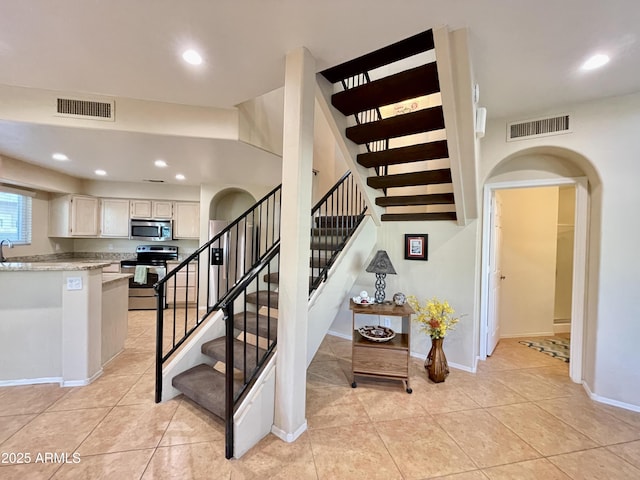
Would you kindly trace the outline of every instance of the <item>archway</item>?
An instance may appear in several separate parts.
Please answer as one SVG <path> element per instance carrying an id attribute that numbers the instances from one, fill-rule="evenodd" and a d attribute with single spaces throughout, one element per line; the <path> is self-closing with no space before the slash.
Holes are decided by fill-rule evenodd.
<path id="1" fill-rule="evenodd" d="M 587 289 L 589 284 L 597 281 L 597 273 L 592 267 L 599 255 L 593 242 L 589 243 L 589 232 L 599 231 L 599 215 L 593 214 L 600 211 L 600 180 L 594 168 L 586 158 L 576 152 L 561 148 L 551 147 L 538 147 L 517 152 L 498 163 L 489 174 L 484 183 L 482 240 L 480 319 L 480 359 L 486 359 L 494 305 L 492 295 L 491 261 L 494 255 L 494 248 L 492 233 L 495 195 L 498 190 L 505 189 L 551 186 L 573 185 L 576 189 L 576 200 L 572 308 L 570 377 L 574 382 L 581 383 L 583 378 L 583 366 L 588 356 L 592 355 L 591 340 L 585 337 L 585 327 L 589 321 L 587 314 Z"/>

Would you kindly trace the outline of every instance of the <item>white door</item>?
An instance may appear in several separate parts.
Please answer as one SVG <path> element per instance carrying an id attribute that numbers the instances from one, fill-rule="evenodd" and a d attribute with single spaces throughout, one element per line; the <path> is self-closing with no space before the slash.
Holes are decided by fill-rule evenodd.
<path id="1" fill-rule="evenodd" d="M 500 337 L 500 317 L 499 319 L 500 292 L 501 282 L 505 278 L 502 274 L 500 263 L 500 256 L 502 245 L 502 235 L 501 214 L 502 204 L 499 192 L 494 192 L 493 199 L 491 222 L 490 261 L 489 270 L 489 288 L 488 323 L 487 350 L 486 348 L 487 355 L 491 355 L 496 347 Z"/>

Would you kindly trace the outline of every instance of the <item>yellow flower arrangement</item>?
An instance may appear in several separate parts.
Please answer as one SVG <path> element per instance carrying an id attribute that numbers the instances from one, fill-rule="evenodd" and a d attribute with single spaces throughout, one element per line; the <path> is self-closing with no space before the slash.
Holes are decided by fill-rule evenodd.
<path id="1" fill-rule="evenodd" d="M 406 298 L 408 302 L 417 314 L 416 321 L 422 324 L 421 329 L 423 331 L 433 339 L 445 338 L 448 330 L 453 330 L 455 324 L 459 322 L 459 317 L 453 317 L 454 309 L 450 306 L 446 300 L 441 302 L 435 297 L 427 301 L 424 306 L 420 304 L 415 296 L 412 295 Z"/>

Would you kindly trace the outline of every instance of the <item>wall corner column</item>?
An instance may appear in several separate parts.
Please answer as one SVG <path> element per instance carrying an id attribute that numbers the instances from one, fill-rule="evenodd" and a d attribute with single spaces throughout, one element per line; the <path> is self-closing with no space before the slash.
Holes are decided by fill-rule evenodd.
<path id="1" fill-rule="evenodd" d="M 286 55 L 284 107 L 280 264 L 279 269 L 279 306 L 275 409 L 273 433 L 284 441 L 292 442 L 307 429 L 305 414 L 306 386 L 308 299 L 309 269 L 313 156 L 315 81 L 315 60 L 307 49 L 299 48 Z"/>

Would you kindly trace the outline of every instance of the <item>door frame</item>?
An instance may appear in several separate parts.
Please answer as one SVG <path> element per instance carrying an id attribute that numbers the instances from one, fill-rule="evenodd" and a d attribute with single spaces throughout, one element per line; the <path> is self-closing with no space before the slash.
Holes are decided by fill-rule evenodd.
<path id="1" fill-rule="evenodd" d="M 588 183 L 587 177 L 560 177 L 562 178 L 508 181 L 485 184 L 483 195 L 483 208 L 480 301 L 480 331 L 479 360 L 486 360 L 487 356 L 488 325 L 491 297 L 489 289 L 489 283 L 490 267 L 489 262 L 491 251 L 491 230 L 495 192 L 502 189 L 529 188 L 555 186 L 574 186 L 576 191 L 572 294 L 571 321 L 570 378 L 577 383 L 582 383 L 582 377 L 584 357 L 584 334 L 588 256 L 588 228 L 589 206 Z"/>

